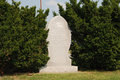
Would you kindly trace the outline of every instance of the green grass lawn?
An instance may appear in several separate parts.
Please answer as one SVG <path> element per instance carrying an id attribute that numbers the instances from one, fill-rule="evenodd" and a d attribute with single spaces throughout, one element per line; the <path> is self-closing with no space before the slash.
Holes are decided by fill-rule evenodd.
<path id="1" fill-rule="evenodd" d="M 84 71 L 76 73 L 58 73 L 60 74 L 54 73 L 55 74 L 51 73 L 52 74 L 48 73 L 50 74 L 40 73 L 29 73 L 18 75 L 13 75 L 9 76 L 11 75 L 6 75 L 1 77 L 0 80 L 120 80 L 120 70 L 116 70 L 118 71 L 100 71 L 102 72 L 96 71 L 86 71 L 88 72 Z"/>

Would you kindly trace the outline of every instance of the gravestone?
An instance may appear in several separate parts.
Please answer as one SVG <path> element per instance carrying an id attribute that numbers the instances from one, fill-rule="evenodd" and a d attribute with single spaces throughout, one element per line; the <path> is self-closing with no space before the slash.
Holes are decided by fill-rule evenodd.
<path id="1" fill-rule="evenodd" d="M 49 28 L 48 38 L 47 36 L 47 41 L 49 41 L 48 48 L 48 55 L 50 58 L 50 59 L 47 63 L 45 67 L 43 67 L 38 71 L 41 72 L 76 72 L 77 70 L 77 66 L 71 66 L 71 61 L 70 57 L 68 53 L 70 47 L 71 41 L 71 32 L 66 21 L 63 17 L 59 16 L 55 16 L 55 17 L 51 19 L 49 23 L 47 24 L 46 29 L 47 31 Z"/>

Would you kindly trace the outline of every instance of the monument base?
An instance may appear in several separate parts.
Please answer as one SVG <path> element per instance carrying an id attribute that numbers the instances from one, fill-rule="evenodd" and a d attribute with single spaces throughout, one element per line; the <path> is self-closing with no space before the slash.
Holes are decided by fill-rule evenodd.
<path id="1" fill-rule="evenodd" d="M 48 66 L 46 67 L 47 66 L 40 68 L 39 73 L 56 73 L 69 72 L 77 72 L 78 71 L 78 67 L 76 66 Z"/>

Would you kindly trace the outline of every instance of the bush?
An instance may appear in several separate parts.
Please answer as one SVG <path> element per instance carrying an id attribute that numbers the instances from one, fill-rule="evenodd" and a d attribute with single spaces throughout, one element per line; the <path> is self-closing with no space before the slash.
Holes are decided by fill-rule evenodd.
<path id="1" fill-rule="evenodd" d="M 38 10 L 38 14 L 36 16 L 36 7 L 34 7 L 28 8 L 28 6 L 19 8 L 20 2 L 17 2 L 19 3 L 13 1 L 12 5 L 11 5 L 4 0 L 0 2 L 0 73 L 8 73 L 17 71 L 24 72 L 33 72 L 37 70 L 42 66 L 46 64 L 49 59 L 48 54 L 47 48 L 47 44 L 46 40 L 48 31 L 46 31 L 44 30 L 46 23 L 45 19 L 48 16 L 49 10 L 48 8 L 45 12 L 42 10 Z"/>
<path id="2" fill-rule="evenodd" d="M 84 70 L 88 69 L 107 70 L 115 70 L 117 65 L 117 61 L 120 60 L 120 43 L 119 28 L 120 26 L 118 22 L 120 22 L 119 15 L 120 15 L 119 11 L 120 12 L 119 2 L 112 0 L 103 0 L 102 5 L 103 6 L 97 7 L 97 2 L 95 2 L 88 0 L 80 0 L 77 4 L 77 0 L 70 0 L 70 3 L 66 3 L 66 10 L 64 10 L 62 6 L 59 4 L 58 3 L 59 9 L 59 11 L 60 15 L 64 17 L 67 21 L 72 32 L 72 41 L 71 45 L 72 55 L 72 59 L 75 65 L 79 66 L 79 69 L 83 69 Z"/>

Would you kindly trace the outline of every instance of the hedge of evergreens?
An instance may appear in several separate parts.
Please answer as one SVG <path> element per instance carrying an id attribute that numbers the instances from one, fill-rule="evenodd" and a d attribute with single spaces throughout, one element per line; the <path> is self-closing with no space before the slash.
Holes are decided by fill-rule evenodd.
<path id="1" fill-rule="evenodd" d="M 71 1 L 66 3 L 66 10 L 64 10 L 62 6 L 58 3 L 59 9 L 59 14 L 64 17 L 67 21 L 72 32 L 72 39 L 71 48 L 72 52 L 71 57 L 73 61 L 73 64 L 79 66 L 79 69 L 85 70 L 89 69 L 106 70 L 113 70 L 118 69 L 118 64 L 120 64 L 120 9 L 119 5 L 120 1 L 118 0 L 103 0 L 102 5 L 102 6 L 97 7 L 97 2 L 94 2 L 90 0 L 80 0 L 77 4 L 77 0 L 69 0 Z M 1 74 L 15 72 L 37 72 L 40 67 L 45 65 L 49 59 L 48 55 L 47 46 L 48 42 L 46 42 L 47 34 L 49 32 L 44 30 L 46 23 L 46 17 L 48 16 L 49 10 L 50 9 L 44 10 L 38 10 L 38 15 L 36 12 L 36 7 L 34 6 L 30 8 L 28 8 L 28 6 L 19 8 L 20 2 L 15 2 L 14 0 L 12 1 L 12 5 L 10 4 L 5 0 L 0 0 L 0 72 Z M 53 13 L 54 15 L 58 15 L 54 12 Z"/>
<path id="2" fill-rule="evenodd" d="M 34 6 L 30 8 L 28 8 L 28 6 L 19 8 L 20 2 L 16 2 L 13 0 L 12 1 L 12 5 L 10 4 L 5 0 L 0 0 L 0 73 L 5 73 L 18 72 L 34 72 L 39 71 L 39 68 L 47 63 L 48 59 L 49 60 L 47 48 L 47 44 L 46 40 L 48 31 L 46 31 L 44 30 L 46 23 L 46 17 L 48 16 L 49 10 L 48 8 L 44 13 L 44 10 L 38 10 L 38 14 L 36 16 L 36 7 Z"/>
<path id="3" fill-rule="evenodd" d="M 120 63 L 118 63 L 120 60 L 120 5 L 119 7 L 120 0 L 103 0 L 102 5 L 98 7 L 96 2 L 89 0 L 79 0 L 78 4 L 77 1 L 78 0 L 70 0 L 70 2 L 67 2 L 66 5 L 66 10 L 64 10 L 62 6 L 59 4 L 58 3 L 59 9 L 59 14 L 64 17 L 67 21 L 72 32 L 72 45 L 71 43 L 72 56 L 73 64 L 79 66 L 79 69 L 84 70 L 88 69 L 107 70 L 113 70 L 118 69 L 117 65 L 120 64 Z"/>

